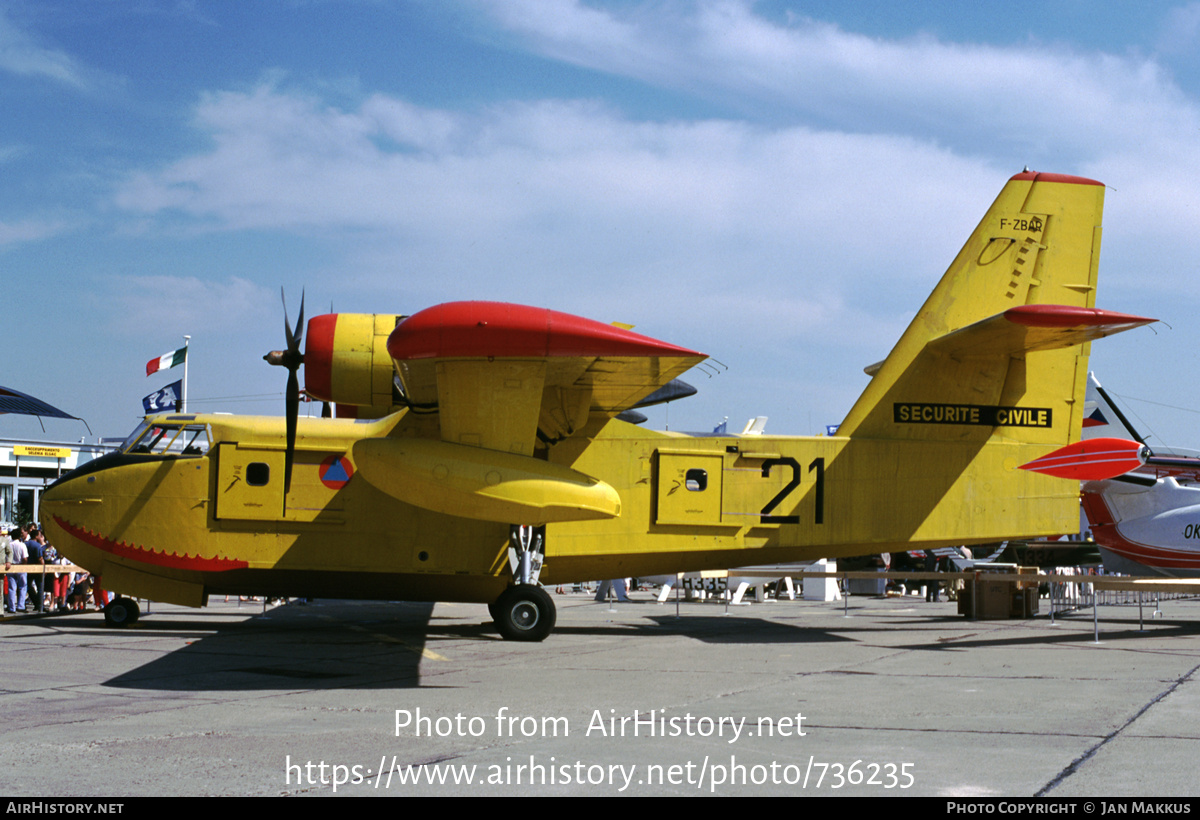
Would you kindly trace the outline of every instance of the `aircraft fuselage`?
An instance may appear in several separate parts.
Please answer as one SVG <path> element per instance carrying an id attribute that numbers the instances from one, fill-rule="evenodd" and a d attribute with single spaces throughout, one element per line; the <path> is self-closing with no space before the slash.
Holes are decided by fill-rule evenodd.
<path id="1" fill-rule="evenodd" d="M 123 451 L 60 479 L 43 497 L 44 521 L 63 553 L 102 576 L 107 587 L 127 595 L 200 606 L 208 593 L 493 602 L 511 581 L 507 556 L 511 524 L 472 518 L 469 499 L 458 516 L 405 503 L 366 479 L 354 462 L 354 443 L 384 436 L 402 439 L 419 420 L 402 412 L 377 421 L 301 420 L 291 486 L 284 506 L 282 419 L 220 416 L 162 416 L 146 426 L 164 441 L 194 435 L 209 440 L 206 447 L 128 445 Z M 931 453 L 927 442 L 852 440 L 836 437 L 691 436 L 650 431 L 609 420 L 588 435 L 551 448 L 549 457 L 608 484 L 619 498 L 620 516 L 546 524 L 545 584 L 812 559 L 895 549 L 1000 540 L 1014 500 L 991 498 L 989 475 L 1004 474 L 1025 483 L 1024 515 L 1044 507 L 1036 534 L 1055 534 L 1071 527 L 1061 514 L 1072 483 L 1023 472 L 1014 477 L 1014 466 L 1042 451 L 1035 445 L 984 443 L 943 444 Z M 435 486 L 450 479 L 442 465 L 431 463 L 425 480 Z"/>

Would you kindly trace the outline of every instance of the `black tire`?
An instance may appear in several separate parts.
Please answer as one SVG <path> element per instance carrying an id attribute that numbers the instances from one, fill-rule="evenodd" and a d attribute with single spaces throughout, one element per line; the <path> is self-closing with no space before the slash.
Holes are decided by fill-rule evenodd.
<path id="1" fill-rule="evenodd" d="M 137 622 L 140 616 L 140 609 L 134 600 L 122 597 L 116 597 L 103 609 L 106 625 L 115 628 L 124 628 Z"/>
<path id="2" fill-rule="evenodd" d="M 489 608 L 493 615 L 497 629 L 505 639 L 516 641 L 539 642 L 545 639 L 553 629 L 556 621 L 556 609 L 550 596 L 540 587 L 528 584 L 509 587 Z"/>

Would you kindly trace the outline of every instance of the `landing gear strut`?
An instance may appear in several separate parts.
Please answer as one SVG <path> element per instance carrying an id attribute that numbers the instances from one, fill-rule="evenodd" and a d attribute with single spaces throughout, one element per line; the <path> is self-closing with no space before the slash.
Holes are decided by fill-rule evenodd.
<path id="1" fill-rule="evenodd" d="M 510 529 L 508 556 L 510 568 L 515 583 L 519 585 L 537 584 L 540 573 L 544 563 L 545 553 L 545 526 L 540 527 L 513 525 Z"/>
<path id="2" fill-rule="evenodd" d="M 136 601 L 125 597 L 117 596 L 103 609 L 106 625 L 110 627 L 121 628 L 135 624 L 140 616 L 140 609 Z"/>
<path id="3" fill-rule="evenodd" d="M 508 588 L 489 608 L 498 630 L 505 639 L 516 641 L 540 642 L 548 636 L 556 623 L 556 608 L 550 596 L 540 587 L 529 584 L 520 584 Z"/>

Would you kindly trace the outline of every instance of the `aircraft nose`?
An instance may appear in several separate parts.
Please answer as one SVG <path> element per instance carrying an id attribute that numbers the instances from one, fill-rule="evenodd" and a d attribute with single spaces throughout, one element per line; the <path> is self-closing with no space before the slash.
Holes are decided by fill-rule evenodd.
<path id="1" fill-rule="evenodd" d="M 109 529 L 101 479 L 97 473 L 76 476 L 69 474 L 61 478 L 43 492 L 40 505 L 40 519 L 50 542 L 58 548 L 59 553 L 78 565 L 96 573 L 103 572 L 105 556 L 96 541 Z"/>
<path id="2" fill-rule="evenodd" d="M 76 476 L 69 474 L 59 479 L 49 486 L 41 495 L 41 505 L 44 510 L 48 506 L 56 509 L 78 502 L 88 497 L 94 497 L 98 501 L 95 475 Z"/>
<path id="3" fill-rule="evenodd" d="M 103 504 L 103 497 L 95 474 L 74 477 L 69 474 L 55 482 L 42 493 L 40 507 L 42 523 L 53 531 L 57 530 L 59 542 L 65 541 L 63 528 L 67 523 L 92 529 L 96 527 Z"/>

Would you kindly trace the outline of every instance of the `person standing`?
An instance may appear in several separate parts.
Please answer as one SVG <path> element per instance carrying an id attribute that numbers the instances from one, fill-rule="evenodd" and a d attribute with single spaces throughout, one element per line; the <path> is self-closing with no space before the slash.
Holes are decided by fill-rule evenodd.
<path id="1" fill-rule="evenodd" d="M 65 597 L 69 579 L 69 573 L 53 572 L 48 577 L 48 590 L 50 601 L 49 606 L 52 611 L 65 611 L 66 607 Z M 59 566 L 67 561 L 58 555 L 56 547 L 45 542 L 43 554 L 44 563 L 49 566 Z M 42 538 L 44 542 L 44 531 L 41 531 Z"/>
<path id="2" fill-rule="evenodd" d="M 3 578 L 3 594 L 0 598 L 4 601 L 5 611 L 8 611 L 7 604 L 7 593 L 9 586 L 9 571 L 11 570 L 14 559 L 13 550 L 11 544 L 12 539 L 8 533 L 2 533 L 0 536 L 0 558 L 3 562 L 5 571 Z"/>
<path id="3" fill-rule="evenodd" d="M 940 580 L 936 579 L 926 579 L 926 602 L 939 602 L 940 596 Z M 924 561 L 924 568 L 926 572 L 934 572 L 938 571 L 938 560 L 933 550 L 925 550 Z"/>
<path id="4" fill-rule="evenodd" d="M 41 534 L 40 528 L 35 525 L 30 529 L 30 534 L 25 543 L 28 552 L 26 563 L 36 569 L 27 574 L 27 581 L 28 601 L 34 611 L 42 610 L 44 590 L 42 588 L 44 557 L 45 538 Z"/>
<path id="5" fill-rule="evenodd" d="M 6 611 L 12 613 L 24 613 L 27 601 L 27 575 L 23 572 L 16 572 L 9 575 L 8 594 L 6 600 Z M 13 564 L 19 566 L 26 563 L 28 556 L 28 551 L 24 542 L 28 535 L 28 530 L 23 527 L 13 529 L 11 534 L 12 538 Z"/>

